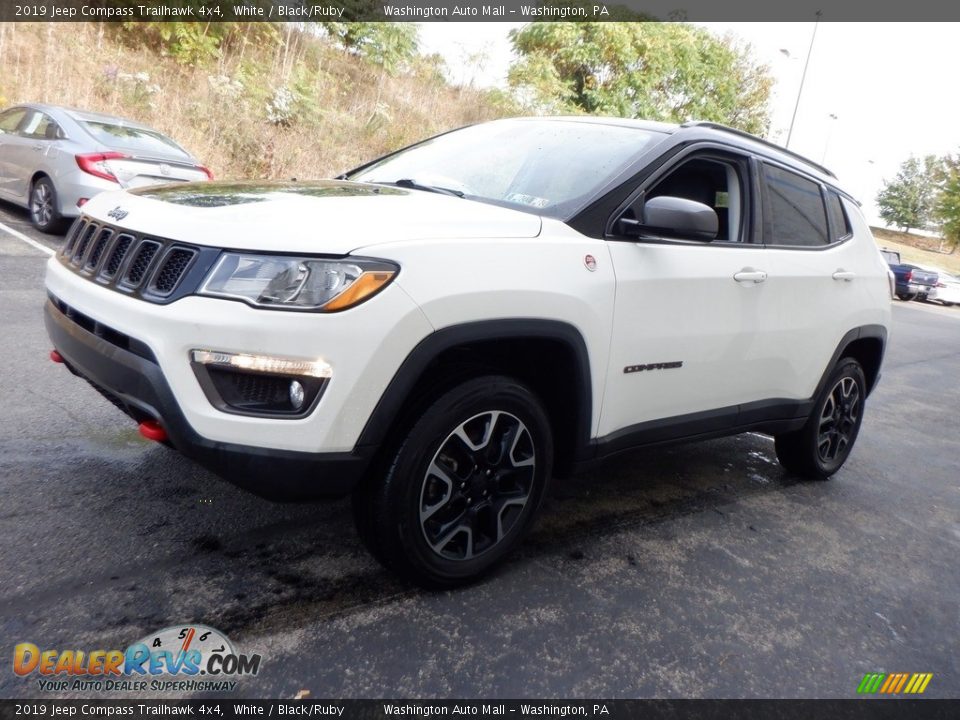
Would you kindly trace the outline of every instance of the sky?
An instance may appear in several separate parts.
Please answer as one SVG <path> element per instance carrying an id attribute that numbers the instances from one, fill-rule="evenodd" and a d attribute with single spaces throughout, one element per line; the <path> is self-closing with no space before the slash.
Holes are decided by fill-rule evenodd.
<path id="1" fill-rule="evenodd" d="M 829 167 L 848 191 L 861 201 L 869 222 L 882 225 L 874 200 L 885 179 L 892 179 L 902 162 L 911 156 L 960 154 L 960 95 L 957 91 L 959 23 L 842 23 L 820 22 L 817 29 L 789 148 Z M 815 23 L 701 23 L 716 35 L 730 33 L 751 46 L 754 60 L 768 66 L 775 82 L 771 103 L 771 140 L 785 144 Z M 420 24 L 421 51 L 440 53 L 448 63 L 452 82 L 482 86 L 504 86 L 512 55 L 507 33 L 519 23 L 455 23 L 439 22 Z"/>

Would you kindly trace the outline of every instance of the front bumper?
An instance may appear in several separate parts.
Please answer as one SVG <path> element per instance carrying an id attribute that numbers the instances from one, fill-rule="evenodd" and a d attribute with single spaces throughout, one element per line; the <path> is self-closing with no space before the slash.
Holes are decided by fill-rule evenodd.
<path id="1" fill-rule="evenodd" d="M 105 333 L 95 322 L 92 331 L 69 317 L 51 299 L 45 304 L 45 323 L 49 337 L 71 371 L 85 379 L 110 401 L 137 421 L 152 419 L 159 421 L 176 449 L 229 481 L 264 497 L 281 500 L 299 500 L 348 494 L 366 471 L 375 448 L 357 448 L 351 452 L 310 453 L 254 447 L 210 440 L 197 434 L 187 421 L 150 349 L 142 344 Z"/>

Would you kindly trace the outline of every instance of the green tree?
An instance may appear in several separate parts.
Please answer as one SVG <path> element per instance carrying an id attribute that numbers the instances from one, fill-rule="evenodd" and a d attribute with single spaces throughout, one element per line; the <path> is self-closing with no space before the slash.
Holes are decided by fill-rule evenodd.
<path id="1" fill-rule="evenodd" d="M 549 112 L 580 112 L 676 122 L 698 119 L 724 123 L 759 135 L 766 131 L 769 124 L 768 100 L 773 83 L 767 67 L 752 62 L 749 46 L 740 46 L 729 37 L 718 38 L 699 27 L 683 23 L 627 22 L 571 22 L 563 23 L 532 23 L 509 34 L 519 59 L 510 69 L 509 82 L 535 110 Z"/>
<path id="2" fill-rule="evenodd" d="M 356 53 L 393 74 L 416 58 L 418 48 L 418 35 L 416 25 L 412 23 L 390 22 L 321 22 L 322 27 L 345 48 Z"/>
<path id="3" fill-rule="evenodd" d="M 172 57 L 181 64 L 191 66 L 204 65 L 217 59 L 226 45 L 233 43 L 274 44 L 280 42 L 279 24 L 264 22 L 192 22 L 159 20 L 161 21 L 132 21 L 108 26 L 118 30 L 121 42 L 134 47 L 146 46 L 164 55 Z M 199 7 L 204 5 L 214 7 L 206 0 L 181 0 L 177 7 Z M 221 18 L 229 11 L 221 8 Z"/>
<path id="4" fill-rule="evenodd" d="M 942 173 L 942 181 L 934 205 L 934 217 L 941 225 L 942 234 L 946 245 L 951 248 L 951 252 L 955 252 L 960 244 L 960 157 L 948 157 L 943 160 Z"/>
<path id="5" fill-rule="evenodd" d="M 924 228 L 933 218 L 933 210 L 937 196 L 938 182 L 942 174 L 941 161 L 933 155 L 929 155 L 921 159 L 912 156 L 902 163 L 896 176 L 892 181 L 886 182 L 876 198 L 881 217 L 887 225 L 893 225 L 908 233 L 911 228 Z"/>

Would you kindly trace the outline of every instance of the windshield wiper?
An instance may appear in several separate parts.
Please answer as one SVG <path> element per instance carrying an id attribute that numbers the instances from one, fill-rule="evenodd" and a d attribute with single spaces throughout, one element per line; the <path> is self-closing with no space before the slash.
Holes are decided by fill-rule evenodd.
<path id="1" fill-rule="evenodd" d="M 432 192 L 463 198 L 465 194 L 464 192 L 444 187 L 420 183 L 413 179 L 409 178 L 402 178 L 394 181 L 385 182 L 379 181 L 374 181 L 399 187 Z"/>

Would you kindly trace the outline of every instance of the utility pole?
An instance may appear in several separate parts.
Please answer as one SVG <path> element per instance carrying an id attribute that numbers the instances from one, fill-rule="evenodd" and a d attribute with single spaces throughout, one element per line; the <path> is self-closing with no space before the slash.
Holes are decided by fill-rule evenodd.
<path id="1" fill-rule="evenodd" d="M 786 148 L 789 148 L 795 121 L 800 102 L 803 89 L 818 26 L 822 14 L 822 10 L 817 10 L 815 14 L 816 18 L 810 43 L 803 71 L 795 105 L 788 133 Z"/>

